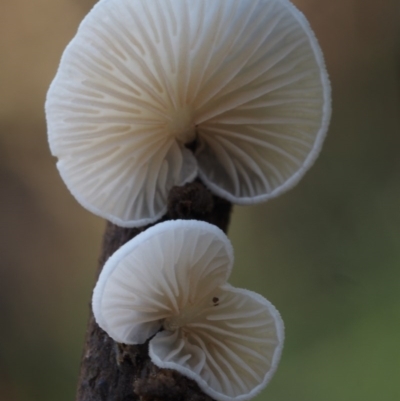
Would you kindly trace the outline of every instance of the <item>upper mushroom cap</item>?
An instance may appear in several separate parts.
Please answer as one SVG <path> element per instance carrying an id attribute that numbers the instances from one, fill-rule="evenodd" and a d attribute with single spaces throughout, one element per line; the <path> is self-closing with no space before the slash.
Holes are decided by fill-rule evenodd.
<path id="1" fill-rule="evenodd" d="M 280 194 L 295 184 L 317 157 L 328 126 L 330 115 L 330 87 L 321 51 L 305 17 L 287 0 L 178 0 L 170 1 L 148 0 L 100 0 L 83 21 L 75 37 L 64 52 L 58 71 L 47 95 L 46 112 L 51 152 L 59 159 L 57 166 L 69 189 L 81 204 L 91 211 L 121 226 L 139 226 L 154 222 L 166 212 L 167 196 L 171 187 L 189 182 L 198 175 L 214 193 L 234 203 L 245 204 L 263 201 Z M 194 154 L 184 146 L 196 142 Z"/>
<path id="2" fill-rule="evenodd" d="M 223 232 L 214 226 L 204 222 L 176 220 L 161 223 L 148 229 L 120 248 L 106 263 L 94 290 L 92 303 L 94 315 L 98 324 L 116 341 L 128 344 L 142 343 L 155 334 L 149 344 L 149 353 L 152 360 L 157 366 L 174 369 L 196 381 L 205 393 L 218 400 L 245 400 L 252 397 L 266 386 L 276 369 L 280 358 L 284 337 L 283 323 L 279 314 L 272 304 L 260 295 L 250 291 L 235 288 L 226 283 L 232 268 L 233 254 L 231 244 Z"/>

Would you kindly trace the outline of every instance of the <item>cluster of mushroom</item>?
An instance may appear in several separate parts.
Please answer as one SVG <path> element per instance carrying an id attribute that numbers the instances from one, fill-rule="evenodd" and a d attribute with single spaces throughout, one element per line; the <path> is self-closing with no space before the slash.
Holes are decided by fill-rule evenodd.
<path id="1" fill-rule="evenodd" d="M 52 154 L 58 158 L 57 166 L 69 190 L 85 208 L 122 227 L 137 227 L 154 223 L 166 213 L 168 194 L 172 187 L 183 185 L 199 177 L 211 192 L 235 204 L 257 203 L 279 195 L 297 183 L 317 157 L 326 133 L 330 117 L 330 87 L 321 51 L 305 17 L 287 0 L 100 0 L 80 25 L 78 32 L 63 54 L 57 74 L 49 89 L 46 104 L 49 142 Z M 197 382 L 204 392 L 217 400 L 243 400 L 251 398 L 267 384 L 277 367 L 283 344 L 283 323 L 277 310 L 261 295 L 226 284 L 234 261 L 232 248 L 224 232 L 202 221 L 177 221 L 156 224 L 123 246 L 106 262 L 93 294 L 93 311 L 97 322 L 116 342 L 139 345 L 151 337 L 149 351 L 152 362 L 161 367 L 175 369 Z"/>

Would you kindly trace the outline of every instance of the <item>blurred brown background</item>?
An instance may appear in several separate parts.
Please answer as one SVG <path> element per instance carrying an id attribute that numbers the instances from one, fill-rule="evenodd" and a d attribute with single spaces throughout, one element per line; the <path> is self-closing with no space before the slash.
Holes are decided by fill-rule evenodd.
<path id="1" fill-rule="evenodd" d="M 253 208 L 235 208 L 230 233 L 236 251 L 236 266 L 231 280 L 232 284 L 258 291 L 270 299 L 282 313 L 286 325 L 287 339 L 281 364 L 273 381 L 256 400 L 281 401 L 400 401 L 400 134 L 400 0 L 298 0 L 294 3 L 308 16 L 324 51 L 333 87 L 333 117 L 330 131 L 320 158 L 296 188 L 277 199 Z M 62 51 L 74 34 L 80 21 L 94 3 L 90 0 L 1 0 L 0 7 L 0 401 L 69 401 L 73 399 L 96 264 L 104 222 L 79 206 L 63 185 L 48 150 L 43 105 L 47 88 L 55 73 Z"/>

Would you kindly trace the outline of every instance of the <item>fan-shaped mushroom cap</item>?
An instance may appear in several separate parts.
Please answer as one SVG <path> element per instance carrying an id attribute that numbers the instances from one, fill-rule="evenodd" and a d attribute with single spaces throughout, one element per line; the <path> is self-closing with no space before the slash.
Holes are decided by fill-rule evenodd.
<path id="1" fill-rule="evenodd" d="M 327 130 L 330 114 L 330 88 L 321 51 L 305 17 L 288 0 L 134 0 L 100 0 L 80 25 L 78 32 L 63 54 L 57 74 L 48 92 L 46 108 L 50 146 L 53 154 L 59 158 L 58 168 L 69 189 L 81 204 L 91 211 L 121 226 L 139 226 L 153 222 L 165 214 L 168 192 L 175 185 L 181 185 L 194 179 L 198 174 L 213 192 L 235 203 L 245 204 L 263 201 L 278 195 L 295 184 L 316 158 Z M 184 146 L 196 142 L 194 154 Z"/>
<path id="2" fill-rule="evenodd" d="M 119 249 L 106 263 L 94 291 L 92 306 L 97 323 L 116 341 L 129 344 L 142 343 L 155 334 L 149 345 L 150 357 L 155 364 L 161 367 L 174 369 L 197 382 L 204 392 L 217 400 L 246 400 L 258 393 L 270 380 L 278 364 L 283 344 L 284 331 L 282 321 L 279 314 L 272 304 L 260 295 L 243 289 L 237 289 L 226 283 L 232 267 L 233 253 L 231 245 L 224 233 L 214 226 L 204 222 L 175 220 L 161 223 L 145 231 Z"/>

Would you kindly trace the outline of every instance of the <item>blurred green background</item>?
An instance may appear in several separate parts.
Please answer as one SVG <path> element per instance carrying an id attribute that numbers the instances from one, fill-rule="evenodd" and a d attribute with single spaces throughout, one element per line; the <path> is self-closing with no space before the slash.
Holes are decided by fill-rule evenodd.
<path id="1" fill-rule="evenodd" d="M 275 304 L 284 318 L 287 338 L 281 364 L 274 379 L 256 401 L 400 401 L 400 13 L 400 0 L 299 0 L 294 3 L 307 15 L 324 51 L 333 87 L 333 117 L 329 134 L 320 157 L 297 187 L 279 198 L 262 205 L 234 210 L 230 232 L 236 255 L 232 284 L 260 292 Z M 62 51 L 75 32 L 78 24 L 94 2 L 90 0 L 1 0 L 0 7 L 0 401 L 69 401 L 74 399 L 80 357 L 104 222 L 79 206 L 62 183 L 48 150 L 43 110 L 46 90 L 55 73 Z"/>

